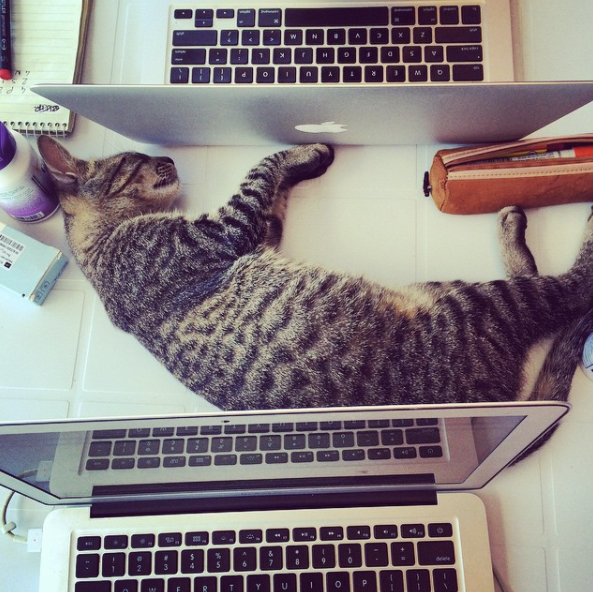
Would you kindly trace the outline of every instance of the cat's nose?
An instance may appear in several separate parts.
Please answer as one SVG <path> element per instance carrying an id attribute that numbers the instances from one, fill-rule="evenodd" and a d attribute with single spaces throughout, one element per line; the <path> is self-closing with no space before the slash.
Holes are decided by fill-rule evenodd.
<path id="1" fill-rule="evenodd" d="M 160 160 L 164 161 L 169 164 L 173 165 L 175 164 L 173 160 L 173 159 L 165 156 L 160 158 L 162 159 Z"/>

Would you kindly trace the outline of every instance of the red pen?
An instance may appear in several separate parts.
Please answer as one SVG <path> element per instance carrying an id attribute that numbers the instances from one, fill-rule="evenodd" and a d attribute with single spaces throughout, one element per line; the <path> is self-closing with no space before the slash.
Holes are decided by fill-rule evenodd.
<path id="1" fill-rule="evenodd" d="M 0 0 L 0 79 L 5 80 L 10 80 L 12 77 L 11 35 L 10 18 L 10 0 Z"/>

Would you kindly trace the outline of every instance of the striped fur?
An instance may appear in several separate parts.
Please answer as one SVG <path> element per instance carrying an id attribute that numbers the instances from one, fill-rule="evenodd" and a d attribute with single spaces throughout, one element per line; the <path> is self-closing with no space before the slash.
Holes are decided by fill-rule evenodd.
<path id="1" fill-rule="evenodd" d="M 296 182 L 323 174 L 334 158 L 331 148 L 323 145 L 302 146 L 267 157 L 249 173 L 236 195 L 219 211 L 193 219 L 168 209 L 179 188 L 171 162 L 130 153 L 87 163 L 71 156 L 53 140 L 41 138 L 39 146 L 59 188 L 69 242 L 78 263 L 99 294 L 113 323 L 133 335 L 188 387 L 223 409 L 239 409 L 454 402 L 510 401 L 519 398 L 528 381 L 525 368 L 533 349 L 546 341 L 554 344 L 528 399 L 566 399 L 585 335 L 593 329 L 593 223 L 589 221 L 581 251 L 572 269 L 558 277 L 540 276 L 525 241 L 526 215 L 518 208 L 506 208 L 499 217 L 500 239 L 508 280 L 479 283 L 454 282 L 417 284 L 394 291 L 361 279 L 290 261 L 277 251 L 288 191 Z"/>

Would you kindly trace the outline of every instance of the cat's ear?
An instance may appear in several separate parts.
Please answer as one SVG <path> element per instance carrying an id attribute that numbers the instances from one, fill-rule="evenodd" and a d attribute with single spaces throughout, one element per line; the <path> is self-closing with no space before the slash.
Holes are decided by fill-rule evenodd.
<path id="1" fill-rule="evenodd" d="M 66 188 L 71 187 L 78 183 L 82 167 L 84 163 L 70 154 L 62 145 L 52 138 L 48 136 L 43 135 L 38 138 L 38 148 L 42 158 L 55 181 L 60 185 Z"/>

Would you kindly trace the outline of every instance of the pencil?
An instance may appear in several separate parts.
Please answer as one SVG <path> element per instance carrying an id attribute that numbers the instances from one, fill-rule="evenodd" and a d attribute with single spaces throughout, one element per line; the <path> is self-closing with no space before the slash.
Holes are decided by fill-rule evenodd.
<path id="1" fill-rule="evenodd" d="M 10 80 L 12 77 L 11 42 L 10 9 L 10 0 L 0 0 L 0 79 L 5 80 Z"/>

